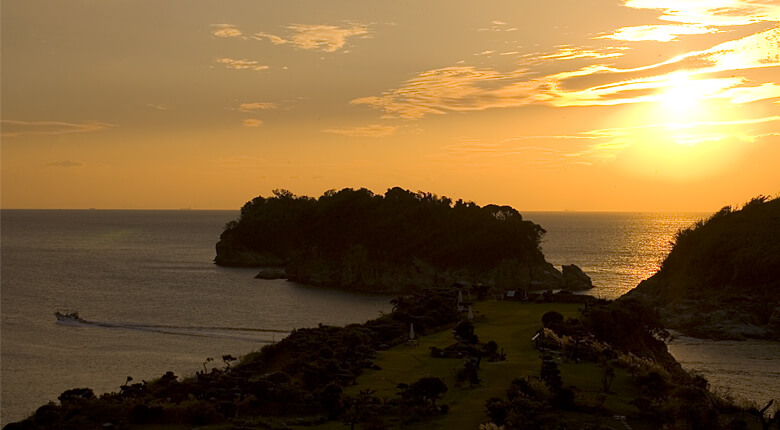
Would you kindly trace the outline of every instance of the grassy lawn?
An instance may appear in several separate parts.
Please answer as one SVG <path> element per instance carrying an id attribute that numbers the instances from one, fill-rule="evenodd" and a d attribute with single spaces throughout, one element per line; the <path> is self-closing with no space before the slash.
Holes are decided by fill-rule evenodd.
<path id="1" fill-rule="evenodd" d="M 482 342 L 494 340 L 507 355 L 507 361 L 492 363 L 483 361 L 480 369 L 481 384 L 473 388 L 456 386 L 455 371 L 463 366 L 463 360 L 457 359 L 431 358 L 429 347 L 444 348 L 454 343 L 452 333 L 448 330 L 421 337 L 417 347 L 402 345 L 378 353 L 375 362 L 383 370 L 375 371 L 369 370 L 357 379 L 358 384 L 345 390 L 345 394 L 354 395 L 359 391 L 369 388 L 375 390 L 375 395 L 380 398 L 396 397 L 398 382 L 412 383 L 425 376 L 435 376 L 445 381 L 449 389 L 445 396 L 440 402 L 450 407 L 449 414 L 409 427 L 431 429 L 476 429 L 480 423 L 488 421 L 484 413 L 485 401 L 492 397 L 505 397 L 506 390 L 514 378 L 530 375 L 538 375 L 541 363 L 539 353 L 531 344 L 531 337 L 541 326 L 541 317 L 546 311 L 554 310 L 562 313 L 565 317 L 576 316 L 580 305 L 572 304 L 527 304 L 503 301 L 478 302 L 474 307 L 475 315 L 475 332 Z"/>

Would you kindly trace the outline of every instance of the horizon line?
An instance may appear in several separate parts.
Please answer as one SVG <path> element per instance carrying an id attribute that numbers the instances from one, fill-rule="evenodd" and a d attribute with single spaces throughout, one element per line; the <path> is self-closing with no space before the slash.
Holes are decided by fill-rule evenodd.
<path id="1" fill-rule="evenodd" d="M 20 207 L 8 208 L 0 207 L 0 210 L 18 211 L 150 211 L 172 211 L 176 212 L 199 211 L 240 211 L 240 208 L 161 208 L 99 208 L 95 207 L 79 208 L 38 208 Z M 669 209 L 527 209 L 523 210 L 515 208 L 519 213 L 542 212 L 565 213 L 668 213 L 672 212 L 677 213 L 713 213 L 717 210 Z"/>

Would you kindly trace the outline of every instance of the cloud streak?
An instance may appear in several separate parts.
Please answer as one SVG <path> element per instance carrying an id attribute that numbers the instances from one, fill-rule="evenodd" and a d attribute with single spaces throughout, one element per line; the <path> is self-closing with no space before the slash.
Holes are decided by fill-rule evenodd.
<path id="1" fill-rule="evenodd" d="M 260 110 L 272 110 L 278 108 L 278 104 L 273 103 L 257 102 L 251 102 L 247 103 L 240 103 L 239 110 L 243 112 L 254 112 Z"/>
<path id="2" fill-rule="evenodd" d="M 326 129 L 321 131 L 328 133 L 347 136 L 360 137 L 384 137 L 389 136 L 395 133 L 398 127 L 393 126 L 386 126 L 375 124 L 372 125 L 357 127 L 346 129 Z"/>
<path id="3" fill-rule="evenodd" d="M 366 36 L 370 34 L 367 26 L 356 24 L 346 27 L 340 27 L 328 25 L 292 24 L 285 28 L 293 32 L 291 36 L 285 37 L 265 32 L 254 33 L 254 37 L 259 40 L 267 40 L 276 45 L 290 44 L 299 49 L 308 50 L 318 50 L 328 52 L 335 52 L 342 49 L 346 46 L 347 39 L 356 36 Z"/>
<path id="4" fill-rule="evenodd" d="M 241 60 L 233 59 L 225 57 L 220 57 L 215 58 L 215 62 L 222 64 L 227 68 L 235 69 L 240 70 L 246 70 L 259 71 L 268 70 L 270 67 L 266 65 L 260 65 L 258 61 L 247 60 L 243 59 Z"/>
<path id="5" fill-rule="evenodd" d="M 403 83 L 399 88 L 385 91 L 381 95 L 354 99 L 350 103 L 357 105 L 367 105 L 383 110 L 386 117 L 418 119 L 427 115 L 539 104 L 562 107 L 571 106 L 602 106 L 662 101 L 672 82 L 682 69 L 699 91 L 696 98 L 722 98 L 736 104 L 778 97 L 778 86 L 771 82 L 757 83 L 742 77 L 717 77 L 719 73 L 780 66 L 780 26 L 769 30 L 720 44 L 706 50 L 690 52 L 660 63 L 635 68 L 625 69 L 603 64 L 597 64 L 532 78 L 530 70 L 541 58 L 560 59 L 594 57 L 587 52 L 564 46 L 555 53 L 528 58 L 520 64 L 522 68 L 507 72 L 463 66 L 429 70 Z M 587 83 L 597 81 L 606 82 L 599 84 Z"/>
<path id="6" fill-rule="evenodd" d="M 76 162 L 69 160 L 63 160 L 65 161 L 52 162 L 47 164 L 47 166 L 52 167 L 64 168 L 83 167 L 85 166 L 85 164 L 81 162 Z"/>
<path id="7" fill-rule="evenodd" d="M 227 38 L 238 37 L 242 35 L 242 32 L 235 27 L 234 25 L 230 24 L 212 24 L 212 27 L 216 27 L 215 28 L 212 33 L 215 36 L 223 38 Z"/>
<path id="8" fill-rule="evenodd" d="M 2 128 L 2 133 L 0 133 L 3 137 L 16 137 L 26 135 L 57 135 L 75 133 L 83 133 L 100 131 L 116 126 L 111 124 L 96 122 L 73 123 L 53 121 L 27 121 L 1 120 Z"/>
<path id="9" fill-rule="evenodd" d="M 709 34 L 721 32 L 718 29 L 701 25 L 641 25 L 643 26 L 624 27 L 617 29 L 615 32 L 597 37 L 595 39 L 610 39 L 624 41 L 650 41 L 665 42 L 676 41 L 679 35 L 688 35 Z"/>
<path id="10" fill-rule="evenodd" d="M 258 119 L 244 119 L 242 123 L 244 127 L 253 128 L 261 127 L 263 125 L 263 121 Z"/>

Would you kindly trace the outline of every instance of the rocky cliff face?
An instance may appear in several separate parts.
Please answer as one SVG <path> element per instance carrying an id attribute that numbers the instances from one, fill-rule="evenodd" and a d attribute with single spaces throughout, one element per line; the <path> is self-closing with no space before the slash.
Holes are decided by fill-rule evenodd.
<path id="1" fill-rule="evenodd" d="M 290 260 L 286 267 L 287 276 L 289 280 L 312 285 L 317 285 L 363 291 L 387 293 L 399 293 L 427 287 L 448 286 L 456 282 L 475 284 L 481 283 L 502 291 L 509 289 L 537 289 L 560 288 L 561 282 L 561 273 L 548 263 L 532 264 L 507 259 L 492 267 L 486 268 L 465 267 L 453 268 L 438 268 L 419 259 L 414 258 L 410 264 L 401 264 L 370 258 L 367 252 L 359 246 L 354 246 L 346 253 L 338 256 L 322 255 L 314 251 L 297 255 Z"/>
<path id="2" fill-rule="evenodd" d="M 655 307 L 659 312 L 662 321 L 666 327 L 694 337 L 723 340 L 738 340 L 749 338 L 780 340 L 780 300 L 757 291 L 736 291 L 725 289 L 718 291 L 719 287 L 715 284 L 709 294 L 688 294 L 688 287 L 692 281 L 662 274 L 657 274 L 642 282 L 623 297 L 639 299 Z M 776 291 L 780 284 L 776 283 L 771 289 Z"/>
<path id="3" fill-rule="evenodd" d="M 221 266 L 236 267 L 283 267 L 286 263 L 284 259 L 268 253 L 264 254 L 247 250 L 243 247 L 229 239 L 222 239 L 216 245 L 216 256 L 213 263 Z"/>
<path id="4" fill-rule="evenodd" d="M 283 278 L 303 284 L 377 293 L 401 293 L 413 291 L 420 288 L 448 286 L 456 282 L 487 285 L 497 292 L 515 289 L 540 290 L 565 288 L 573 292 L 591 288 L 590 278 L 575 265 L 565 266 L 563 274 L 548 262 L 534 263 L 523 262 L 515 259 L 506 259 L 491 267 L 473 267 L 439 268 L 417 258 L 412 259 L 411 263 L 398 263 L 372 258 L 362 246 L 357 245 L 340 255 L 326 253 L 313 249 L 296 253 L 286 262 L 272 256 L 257 255 L 244 251 L 239 253 L 227 254 L 240 259 L 224 265 L 254 267 L 262 267 L 257 277 L 263 279 L 274 279 Z"/>

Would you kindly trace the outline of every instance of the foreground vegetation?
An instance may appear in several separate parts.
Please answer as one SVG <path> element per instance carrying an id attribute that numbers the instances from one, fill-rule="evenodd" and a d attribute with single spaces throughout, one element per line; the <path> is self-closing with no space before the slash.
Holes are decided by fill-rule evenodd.
<path id="1" fill-rule="evenodd" d="M 630 301 L 617 304 L 585 299 L 586 304 L 556 302 L 575 301 L 569 296 L 547 295 L 532 297 L 533 303 L 482 301 L 471 303 L 473 319 L 467 318 L 466 303 L 458 303 L 457 289 L 439 289 L 394 299 L 394 312 L 363 324 L 340 327 L 323 326 L 295 331 L 288 338 L 242 358 L 237 364 L 232 356 L 223 356 L 225 367 L 205 370 L 182 380 L 170 372 L 155 381 L 138 383 L 129 381 L 116 392 L 96 396 L 89 388 L 69 390 L 60 395 L 59 402 L 42 406 L 28 419 L 4 427 L 8 429 L 153 428 L 288 428 L 302 426 L 328 428 L 464 428 L 549 429 L 568 428 L 637 429 L 668 428 L 760 428 L 759 415 L 766 421 L 771 417 L 735 407 L 710 393 L 703 378 L 687 375 L 671 357 L 659 337 L 665 336 L 653 313 Z M 477 288 L 460 290 L 466 295 L 479 293 Z M 414 324 L 415 338 L 410 340 L 410 325 Z"/>

